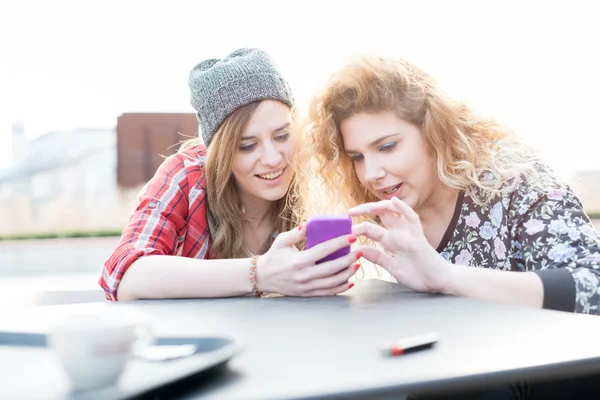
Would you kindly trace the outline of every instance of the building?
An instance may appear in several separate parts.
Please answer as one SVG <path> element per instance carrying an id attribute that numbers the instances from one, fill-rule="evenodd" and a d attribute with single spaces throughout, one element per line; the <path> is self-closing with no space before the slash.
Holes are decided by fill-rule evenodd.
<path id="1" fill-rule="evenodd" d="M 135 188 L 145 183 L 151 178 L 166 156 L 175 153 L 178 149 L 180 142 L 198 136 L 199 127 L 195 114 L 187 113 L 125 113 L 117 119 L 117 141 L 118 145 L 117 166 L 118 184 L 120 188 Z"/>
<path id="2" fill-rule="evenodd" d="M 116 137 L 114 129 L 78 129 L 70 131 L 50 132 L 30 141 L 26 141 L 22 124 L 13 124 L 13 167 L 0 175 L 0 234 L 4 234 L 45 230 L 53 230 L 62 227 L 69 229 L 81 222 L 82 214 L 79 210 L 94 208 L 105 209 L 115 203 L 117 196 L 116 171 Z"/>
<path id="3" fill-rule="evenodd" d="M 198 123 L 194 114 L 158 113 L 125 113 L 117 119 L 116 128 L 102 129 L 78 129 L 69 131 L 51 132 L 29 141 L 26 137 L 23 124 L 14 123 L 12 133 L 12 145 L 13 167 L 0 173 L 0 235 L 20 233 L 120 229 L 126 222 L 137 200 L 137 194 L 142 185 L 151 178 L 166 156 L 177 151 L 178 143 L 188 138 L 197 136 Z"/>

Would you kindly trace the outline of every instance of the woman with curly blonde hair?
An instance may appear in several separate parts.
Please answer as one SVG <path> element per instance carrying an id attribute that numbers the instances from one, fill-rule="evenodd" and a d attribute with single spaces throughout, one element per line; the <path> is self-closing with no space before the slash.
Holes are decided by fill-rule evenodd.
<path id="1" fill-rule="evenodd" d="M 599 315 L 600 239 L 578 198 L 567 185 L 560 181 L 532 150 L 511 130 L 491 119 L 480 118 L 465 105 L 449 97 L 430 75 L 405 60 L 367 56 L 355 59 L 334 74 L 311 102 L 307 134 L 311 146 L 306 150 L 316 157 L 314 174 L 329 196 L 362 221 L 354 226 L 354 232 L 380 244 L 384 251 L 372 246 L 363 246 L 364 258 L 384 268 L 400 283 L 418 291 L 451 294 L 478 299 Z"/>

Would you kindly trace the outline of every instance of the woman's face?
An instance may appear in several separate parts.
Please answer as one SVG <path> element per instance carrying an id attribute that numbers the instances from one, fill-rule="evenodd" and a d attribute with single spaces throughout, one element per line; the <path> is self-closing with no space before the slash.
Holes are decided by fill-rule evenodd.
<path id="1" fill-rule="evenodd" d="M 386 111 L 373 113 L 362 112 L 345 119 L 340 125 L 345 151 L 352 160 L 357 175 L 362 185 L 380 199 L 389 199 L 397 197 L 416 210 L 427 204 L 440 186 L 440 181 L 437 174 L 436 166 L 425 139 L 419 128 L 401 119 L 395 113 Z"/>
<path id="2" fill-rule="evenodd" d="M 236 185 L 242 197 L 250 197 L 272 201 L 279 200 L 286 195 L 293 176 L 292 168 L 288 164 L 288 160 L 292 160 L 296 150 L 293 127 L 292 113 L 289 107 L 283 103 L 275 100 L 263 100 L 256 109 L 244 129 L 235 154 L 232 171 Z"/>

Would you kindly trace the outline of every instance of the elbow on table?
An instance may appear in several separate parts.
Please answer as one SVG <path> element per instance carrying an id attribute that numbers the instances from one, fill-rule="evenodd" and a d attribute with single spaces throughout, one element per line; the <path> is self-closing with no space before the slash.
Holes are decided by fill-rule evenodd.
<path id="1" fill-rule="evenodd" d="M 126 272 L 123 276 L 115 292 L 115 301 L 128 301 L 137 300 L 141 299 L 141 297 L 136 289 L 136 286 L 134 281 Z"/>

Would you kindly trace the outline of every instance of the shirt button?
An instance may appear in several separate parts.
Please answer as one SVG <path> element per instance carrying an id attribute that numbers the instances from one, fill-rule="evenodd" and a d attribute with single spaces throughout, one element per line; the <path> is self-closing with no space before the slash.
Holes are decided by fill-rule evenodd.
<path id="1" fill-rule="evenodd" d="M 149 203 L 149 208 L 153 209 L 156 208 L 157 205 L 156 202 L 153 201 Z"/>

